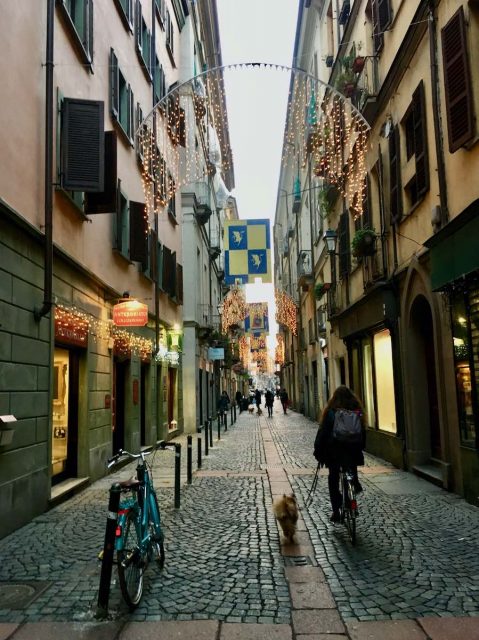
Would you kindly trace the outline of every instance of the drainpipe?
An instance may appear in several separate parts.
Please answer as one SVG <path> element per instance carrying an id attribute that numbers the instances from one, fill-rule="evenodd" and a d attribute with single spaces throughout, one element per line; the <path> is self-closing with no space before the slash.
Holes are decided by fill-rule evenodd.
<path id="1" fill-rule="evenodd" d="M 158 220 L 158 216 L 155 205 L 153 206 L 154 214 L 154 224 L 155 236 L 157 244 L 155 248 L 156 262 L 156 274 L 154 274 L 154 303 L 155 325 L 155 351 L 157 355 L 159 350 L 160 330 L 160 295 L 158 278 L 159 268 L 158 262 L 160 258 L 158 254 L 159 227 Z M 156 35 L 155 0 L 152 0 L 151 6 L 152 16 L 152 51 L 156 52 Z M 156 111 L 153 114 L 153 125 L 154 141 L 156 146 Z M 153 187 L 153 203 L 156 203 L 157 189 L 157 184 L 154 180 Z M 155 107 L 155 86 L 153 82 L 152 89 L 152 107 Z"/>
<path id="2" fill-rule="evenodd" d="M 439 187 L 439 196 L 441 212 L 441 226 L 447 223 L 449 219 L 447 185 L 444 158 L 444 148 L 442 132 L 442 127 L 440 107 L 440 88 L 438 74 L 437 32 L 436 26 L 435 5 L 435 0 L 429 0 L 429 11 L 428 22 L 430 53 L 431 79 L 431 89 L 432 97 L 434 130 L 435 138 L 436 157 Z"/>
<path id="3" fill-rule="evenodd" d="M 34 319 L 38 322 L 50 312 L 53 302 L 52 288 L 53 270 L 53 230 L 52 225 L 53 193 L 53 75 L 54 62 L 53 60 L 54 50 L 54 0 L 47 0 L 47 23 L 46 46 L 46 60 L 45 64 L 46 74 L 45 124 L 45 172 L 44 177 L 45 203 L 45 225 L 44 268 L 44 299 L 42 307 L 34 309 Z"/>

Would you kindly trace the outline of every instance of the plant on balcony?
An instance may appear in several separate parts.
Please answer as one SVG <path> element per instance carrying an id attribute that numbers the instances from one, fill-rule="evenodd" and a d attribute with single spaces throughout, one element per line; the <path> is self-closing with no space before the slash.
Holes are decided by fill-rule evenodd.
<path id="1" fill-rule="evenodd" d="M 321 299 L 324 294 L 325 293 L 330 289 L 331 285 L 330 283 L 319 282 L 315 285 L 314 289 L 314 293 L 315 297 L 317 300 Z"/>
<path id="2" fill-rule="evenodd" d="M 352 248 L 352 253 L 356 258 L 360 258 L 373 255 L 376 249 L 376 240 L 377 236 L 374 228 L 364 227 L 357 230 L 352 240 L 351 246 Z"/>
<path id="3" fill-rule="evenodd" d="M 363 70 L 365 63 L 365 56 L 361 56 L 357 55 L 352 64 L 352 71 L 357 74 L 361 73 Z"/>

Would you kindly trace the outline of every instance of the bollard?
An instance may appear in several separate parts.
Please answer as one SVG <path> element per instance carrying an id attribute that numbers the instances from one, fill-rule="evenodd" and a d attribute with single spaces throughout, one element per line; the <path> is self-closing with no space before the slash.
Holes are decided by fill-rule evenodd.
<path id="1" fill-rule="evenodd" d="M 237 416 L 237 407 L 236 402 L 233 406 L 234 412 L 234 421 L 236 424 Z"/>
<path id="2" fill-rule="evenodd" d="M 180 499 L 181 477 L 181 443 L 175 443 L 175 476 L 174 499 L 174 505 L 176 509 L 180 507 Z"/>
<path id="3" fill-rule="evenodd" d="M 222 439 L 221 438 L 221 420 L 220 413 L 217 413 L 217 424 L 218 436 L 218 440 Z"/>
<path id="4" fill-rule="evenodd" d="M 209 444 L 208 429 L 208 425 L 207 420 L 204 426 L 204 453 L 205 457 L 209 455 Z"/>
<path id="5" fill-rule="evenodd" d="M 211 416 L 208 420 L 209 432 L 210 444 L 210 448 L 214 447 L 213 446 L 213 432 L 212 419 Z"/>
<path id="6" fill-rule="evenodd" d="M 230 410 L 230 424 L 233 425 L 233 405 L 231 405 Z"/>
<path id="7" fill-rule="evenodd" d="M 188 434 L 187 439 L 187 484 L 192 484 L 192 436 Z"/>
<path id="8" fill-rule="evenodd" d="M 225 433 L 228 429 L 227 414 L 225 411 L 224 416 L 224 427 Z"/>
<path id="9" fill-rule="evenodd" d="M 197 467 L 201 469 L 202 463 L 202 448 L 201 431 L 201 427 L 200 425 L 197 429 L 198 434 L 197 439 Z"/>
<path id="10" fill-rule="evenodd" d="M 100 581 L 98 596 L 96 618 L 106 618 L 108 614 L 108 607 L 115 543 L 118 514 L 121 490 L 120 483 L 114 483 L 111 487 L 109 493 L 109 499 L 104 543 Z"/>

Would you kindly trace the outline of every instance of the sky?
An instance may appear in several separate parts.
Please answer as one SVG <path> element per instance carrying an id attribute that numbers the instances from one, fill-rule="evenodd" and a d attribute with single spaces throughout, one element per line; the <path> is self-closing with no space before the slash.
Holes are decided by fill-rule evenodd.
<path id="1" fill-rule="evenodd" d="M 235 188 L 231 193 L 236 197 L 240 219 L 259 218 L 269 218 L 272 230 L 274 219 L 290 75 L 289 71 L 260 68 L 227 70 L 224 74 L 230 139 L 233 155 L 235 179 Z M 222 59 L 224 65 L 252 62 L 273 63 L 290 67 L 292 63 L 299 0 L 217 0 Z M 269 301 L 270 331 L 269 349 L 274 348 L 277 327 L 274 318 L 274 290 L 272 284 L 246 285 L 246 297 L 248 302 Z"/>

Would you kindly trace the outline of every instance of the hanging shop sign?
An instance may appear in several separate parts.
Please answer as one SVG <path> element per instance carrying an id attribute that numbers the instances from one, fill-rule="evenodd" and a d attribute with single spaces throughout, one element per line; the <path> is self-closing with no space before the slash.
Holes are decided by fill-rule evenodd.
<path id="1" fill-rule="evenodd" d="M 208 350 L 208 359 L 211 360 L 224 360 L 225 355 L 224 354 L 224 348 L 217 348 L 209 347 Z"/>
<path id="2" fill-rule="evenodd" d="M 129 300 L 113 306 L 113 323 L 117 326 L 143 326 L 147 324 L 148 320 L 148 306 L 135 300 Z"/>

